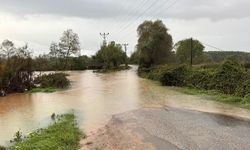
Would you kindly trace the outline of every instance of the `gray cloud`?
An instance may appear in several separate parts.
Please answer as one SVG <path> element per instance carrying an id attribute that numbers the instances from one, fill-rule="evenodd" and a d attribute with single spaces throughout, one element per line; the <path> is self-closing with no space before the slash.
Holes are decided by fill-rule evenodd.
<path id="1" fill-rule="evenodd" d="M 222 49 L 231 50 L 248 50 L 250 40 L 248 27 L 250 23 L 250 0 L 180 0 L 169 9 L 169 7 L 176 0 L 0 0 L 0 42 L 7 38 L 14 41 L 21 41 L 28 42 L 36 54 L 47 52 L 51 41 L 58 41 L 63 31 L 69 28 L 71 28 L 80 35 L 82 49 L 84 49 L 83 53 L 89 54 L 93 54 L 100 48 L 101 38 L 98 32 L 109 32 L 108 41 L 114 40 L 120 43 L 124 42 L 129 43 L 129 51 L 133 51 L 137 41 L 136 30 L 137 26 L 146 19 L 150 19 L 154 20 L 157 18 L 162 19 L 170 30 L 175 42 L 179 40 L 191 37 L 191 36 L 211 45 L 217 46 Z M 149 7 L 150 8 L 145 15 L 140 15 Z M 153 8 L 149 6 L 154 2 L 156 2 Z"/>
<path id="2" fill-rule="evenodd" d="M 137 1 L 131 0 L 122 1 L 114 0 L 0 0 L 0 10 L 5 12 L 12 13 L 20 15 L 24 15 L 43 14 L 64 16 L 86 18 L 106 18 L 122 16 L 137 16 L 141 14 L 154 1 L 138 0 Z M 249 17 L 250 11 L 250 0 L 183 0 L 178 0 L 174 7 L 169 10 L 168 11 L 168 7 L 176 0 L 159 0 L 155 6 L 151 8 L 150 13 L 145 15 L 158 17 L 158 13 L 153 13 L 159 11 L 159 15 L 163 17 L 185 19 L 189 19 L 208 18 L 213 20 L 217 20 L 235 18 L 245 18 Z M 161 7 L 164 5 L 163 9 Z M 146 2 L 146 5 L 143 4 Z"/>
<path id="3" fill-rule="evenodd" d="M 116 3 L 112 3 L 112 1 L 106 0 L 101 1 L 91 0 L 1 0 L 0 3 L 0 10 L 5 12 L 12 13 L 18 15 L 35 15 L 39 14 L 52 15 L 56 15 L 73 17 L 94 18 L 100 18 L 113 16 L 117 10 Z"/>
<path id="4" fill-rule="evenodd" d="M 246 18 L 250 17 L 250 1 L 248 0 L 197 0 L 180 0 L 180 3 L 175 8 L 170 11 L 165 13 L 167 15 L 174 18 L 187 19 L 207 18 L 213 20 L 234 19 L 239 19 Z"/>

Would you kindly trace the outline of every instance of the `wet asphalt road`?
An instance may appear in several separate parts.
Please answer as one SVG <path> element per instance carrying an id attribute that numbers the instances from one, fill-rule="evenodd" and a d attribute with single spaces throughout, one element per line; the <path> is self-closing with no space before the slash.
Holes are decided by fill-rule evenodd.
<path id="1" fill-rule="evenodd" d="M 137 135 L 137 137 L 141 137 L 142 142 L 152 146 L 155 149 L 163 150 L 170 149 L 206 150 L 250 150 L 250 120 L 243 119 L 226 116 L 215 114 L 206 113 L 195 111 L 171 108 L 161 108 L 157 109 L 153 108 L 143 108 L 141 109 L 116 115 L 115 115 L 107 126 L 111 131 L 113 127 L 123 129 L 120 133 L 125 133 L 124 129 L 128 130 L 132 131 L 133 135 Z M 108 137 L 112 139 L 112 136 Z M 127 135 L 125 134 L 120 137 Z"/>

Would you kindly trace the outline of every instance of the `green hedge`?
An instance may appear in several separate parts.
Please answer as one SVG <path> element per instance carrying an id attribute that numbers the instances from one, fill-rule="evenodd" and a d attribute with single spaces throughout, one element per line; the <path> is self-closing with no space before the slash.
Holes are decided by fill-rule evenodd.
<path id="1" fill-rule="evenodd" d="M 185 86 L 187 83 L 187 77 L 189 74 L 189 68 L 185 65 L 181 65 L 179 66 L 173 66 L 169 67 L 169 69 L 164 71 L 164 73 L 161 77 L 160 82 L 161 80 L 162 85 L 169 86 Z"/>
<path id="2" fill-rule="evenodd" d="M 212 89 L 212 85 L 211 81 L 214 75 L 214 70 L 208 69 L 193 69 L 190 73 L 187 80 L 187 85 L 188 87 L 192 87 L 196 88 L 209 90 Z"/>
<path id="3" fill-rule="evenodd" d="M 216 68 L 204 69 L 204 67 L 191 67 L 184 65 L 169 65 L 159 66 L 148 69 L 144 69 L 140 68 L 139 74 L 147 78 L 160 81 L 164 86 L 169 86 L 190 87 L 199 89 L 212 90 L 216 90 L 221 93 L 226 94 L 243 97 L 250 97 L 250 72 L 243 66 L 234 59 L 233 58 L 229 58 Z"/>
<path id="4" fill-rule="evenodd" d="M 243 79 L 244 79 L 246 73 L 246 69 L 239 64 L 235 59 L 231 58 L 229 58 L 219 67 L 217 68 L 212 81 L 211 81 L 215 89 L 220 91 L 225 94 L 235 94 L 236 92 L 236 88 L 243 83 Z"/>

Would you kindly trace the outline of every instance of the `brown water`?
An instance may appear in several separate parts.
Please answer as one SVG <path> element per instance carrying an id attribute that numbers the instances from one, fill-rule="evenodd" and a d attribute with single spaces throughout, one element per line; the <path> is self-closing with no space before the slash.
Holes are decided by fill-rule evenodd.
<path id="1" fill-rule="evenodd" d="M 16 131 L 20 130 L 25 133 L 30 132 L 35 129 L 46 126 L 50 121 L 50 115 L 53 113 L 63 113 L 73 111 L 77 114 L 80 122 L 81 128 L 88 132 L 95 130 L 105 124 L 110 119 L 113 114 L 120 113 L 142 107 L 149 107 L 161 105 L 210 112 L 250 118 L 250 111 L 219 103 L 207 100 L 201 97 L 185 95 L 175 91 L 170 88 L 160 86 L 158 83 L 144 79 L 139 78 L 136 73 L 136 67 L 134 66 L 131 70 L 105 74 L 98 74 L 91 71 L 69 72 L 71 81 L 73 81 L 72 86 L 69 90 L 52 93 L 18 94 L 11 95 L 6 97 L 0 98 L 0 144 L 4 144 L 11 139 Z"/>

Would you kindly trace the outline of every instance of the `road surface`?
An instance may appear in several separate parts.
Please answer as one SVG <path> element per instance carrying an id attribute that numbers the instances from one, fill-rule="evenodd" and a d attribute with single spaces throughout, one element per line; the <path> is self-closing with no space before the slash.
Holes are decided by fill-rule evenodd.
<path id="1" fill-rule="evenodd" d="M 194 150 L 249 150 L 250 148 L 250 120 L 241 118 L 237 118 L 216 114 L 207 113 L 196 111 L 165 107 L 160 108 L 144 108 L 120 114 L 114 115 L 107 125 L 81 142 L 81 150 L 89 149 L 120 150 L 152 150 L 156 149 L 161 150 L 166 150 L 168 149 L 173 150 L 177 149 Z"/>

